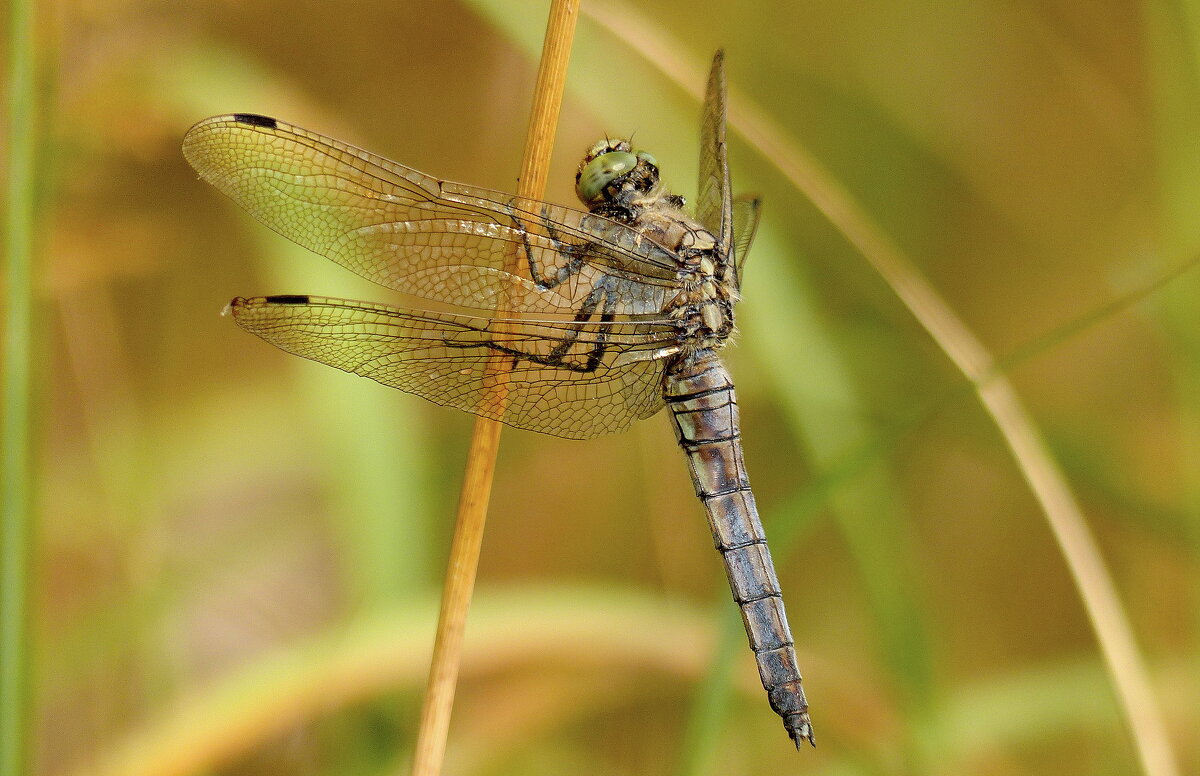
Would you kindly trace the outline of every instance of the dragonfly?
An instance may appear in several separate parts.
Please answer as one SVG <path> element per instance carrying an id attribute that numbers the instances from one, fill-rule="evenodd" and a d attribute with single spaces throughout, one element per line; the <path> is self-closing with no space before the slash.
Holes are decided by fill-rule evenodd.
<path id="1" fill-rule="evenodd" d="M 513 427 L 576 440 L 619 432 L 667 407 L 743 621 L 765 691 L 795 745 L 816 742 L 780 586 L 746 472 L 734 384 L 718 353 L 732 334 L 744 262 L 760 218 L 760 200 L 732 195 L 726 143 L 726 81 L 723 52 L 716 52 L 709 75 L 700 129 L 700 184 L 693 216 L 685 211 L 685 200 L 662 185 L 657 159 L 624 139 L 603 138 L 587 150 L 575 177 L 582 210 L 438 179 L 361 149 L 257 113 L 214 116 L 196 123 L 183 138 L 183 155 L 201 176 L 272 230 L 413 302 L 407 307 L 306 295 L 280 295 L 233 299 L 226 309 L 242 328 L 287 351 Z"/>

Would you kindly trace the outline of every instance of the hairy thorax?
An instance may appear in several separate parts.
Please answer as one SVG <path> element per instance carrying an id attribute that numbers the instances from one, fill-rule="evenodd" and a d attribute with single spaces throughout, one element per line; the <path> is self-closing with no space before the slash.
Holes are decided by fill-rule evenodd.
<path id="1" fill-rule="evenodd" d="M 638 210 L 630 225 L 674 252 L 678 258 L 679 291 L 666 307 L 667 312 L 680 328 L 684 353 L 721 347 L 732 333 L 734 326 L 733 307 L 737 300 L 727 284 L 719 282 L 718 273 L 724 262 L 714 236 L 704 227 L 684 213 L 680 207 L 669 203 L 666 199 L 679 200 L 671 195 L 666 195 Z"/>

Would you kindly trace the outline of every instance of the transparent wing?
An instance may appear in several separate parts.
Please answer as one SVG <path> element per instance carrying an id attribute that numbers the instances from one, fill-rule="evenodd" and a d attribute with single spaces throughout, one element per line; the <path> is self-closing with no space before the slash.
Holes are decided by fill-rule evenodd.
<path id="1" fill-rule="evenodd" d="M 413 311 L 362 302 L 306 296 L 235 298 L 228 309 L 242 327 L 286 351 L 351 372 L 429 400 L 503 422 L 514 427 L 578 440 L 626 430 L 634 420 L 652 416 L 663 404 L 661 378 L 676 335 L 673 323 L 659 320 L 595 321 L 532 321 Z"/>
<path id="2" fill-rule="evenodd" d="M 436 179 L 352 146 L 267 117 L 248 114 L 210 117 L 191 128 L 183 140 L 184 156 L 203 178 L 239 203 L 263 223 L 292 240 L 381 285 L 442 304 L 471 308 L 543 313 L 576 311 L 604 276 L 623 280 L 617 313 L 642 314 L 660 311 L 677 272 L 673 254 L 652 240 L 623 225 L 586 212 Z"/>
<path id="3" fill-rule="evenodd" d="M 761 214 L 762 200 L 755 196 L 740 196 L 733 201 L 732 213 L 733 250 L 735 269 L 734 286 L 740 288 L 743 276 L 743 268 L 750 248 L 757 230 Z"/>
<path id="4" fill-rule="evenodd" d="M 723 51 L 718 50 L 714 56 L 708 80 L 701 124 L 699 179 L 695 216 L 717 239 L 723 256 L 729 257 L 733 238 L 732 196 L 726 144 L 726 83 Z"/>

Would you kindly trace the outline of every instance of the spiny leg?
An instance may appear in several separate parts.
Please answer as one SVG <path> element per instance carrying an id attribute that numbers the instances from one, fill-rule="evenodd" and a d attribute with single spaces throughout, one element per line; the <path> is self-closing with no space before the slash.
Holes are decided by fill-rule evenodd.
<path id="1" fill-rule="evenodd" d="M 607 328 L 602 325 L 598 331 L 594 345 L 586 354 L 586 361 L 582 364 L 566 358 L 567 352 L 576 344 L 583 329 L 579 327 L 573 329 L 565 336 L 554 341 L 555 345 L 546 355 L 534 353 L 500 344 L 494 340 L 487 340 L 475 343 L 461 343 L 445 340 L 444 344 L 449 347 L 464 348 L 486 347 L 513 357 L 512 369 L 522 361 L 583 373 L 595 372 L 608 349 Z M 595 286 L 574 317 L 574 322 L 582 324 L 592 319 L 597 309 L 600 308 L 600 324 L 611 323 L 615 316 L 610 310 L 614 300 L 606 277 Z"/>
<path id="2" fill-rule="evenodd" d="M 510 207 L 509 214 L 513 221 L 514 227 L 520 236 L 530 276 L 537 287 L 542 290 L 551 290 L 564 283 L 579 272 L 590 249 L 591 242 L 580 245 L 567 242 L 561 238 L 552 220 L 546 214 L 544 208 L 540 216 L 540 221 L 556 251 L 569 259 L 566 263 L 558 268 L 553 279 L 544 275 L 535 254 L 534 247 L 530 241 L 527 227 Z"/>

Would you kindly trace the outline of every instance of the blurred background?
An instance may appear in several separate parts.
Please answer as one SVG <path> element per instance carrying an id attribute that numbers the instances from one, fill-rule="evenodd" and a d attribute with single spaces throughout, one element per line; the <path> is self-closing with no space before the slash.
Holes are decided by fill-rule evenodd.
<path id="1" fill-rule="evenodd" d="M 180 138 L 195 120 L 232 110 L 276 115 L 448 179 L 514 191 L 547 6 L 538 2 L 186 2 L 101 0 L 40 4 L 41 162 L 36 360 L 35 774 L 402 774 L 409 763 L 471 418 L 273 349 L 218 314 L 233 295 L 308 293 L 388 302 L 390 293 L 280 239 L 199 180 L 180 155 Z M 663 416 L 616 437 L 575 443 L 512 430 L 504 435 L 447 758 L 448 774 L 1131 774 L 1140 764 L 1075 586 L 1029 485 L 969 384 L 867 261 L 781 170 L 781 159 L 749 146 L 735 123 L 731 144 L 734 187 L 765 197 L 764 225 L 749 259 L 738 340 L 726 356 L 738 383 L 747 457 L 789 607 L 820 746 L 797 755 L 765 700 L 687 471 Z M 676 1 L 584 3 L 547 199 L 571 204 L 578 155 L 598 136 L 634 133 L 680 193 L 694 195 L 700 90 L 714 49 L 725 46 L 734 112 L 750 110 L 818 163 L 1000 360 L 1081 503 L 1117 585 L 1183 772 L 1200 773 L 1200 326 L 1200 47 L 1200 7 L 1170 0 L 940 3 L 924 0 L 801 3 Z"/>

